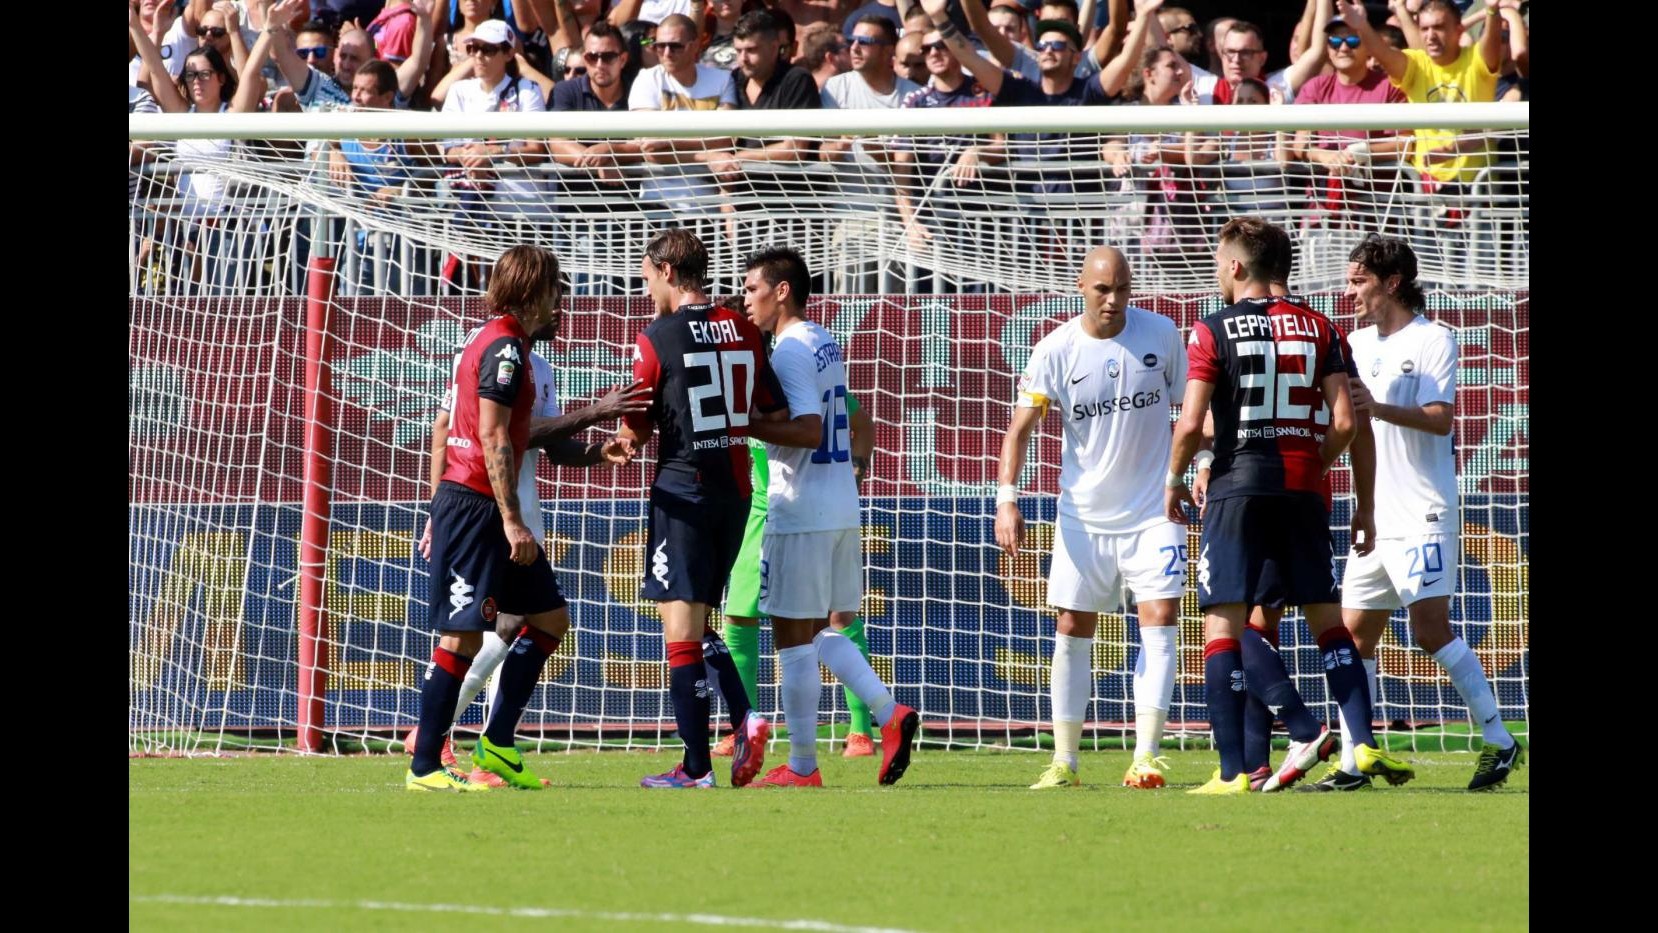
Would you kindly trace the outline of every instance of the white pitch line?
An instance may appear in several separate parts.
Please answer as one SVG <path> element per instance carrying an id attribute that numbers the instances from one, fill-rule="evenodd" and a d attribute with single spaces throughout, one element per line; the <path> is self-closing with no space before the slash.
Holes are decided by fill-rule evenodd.
<path id="1" fill-rule="evenodd" d="M 687 924 L 809 931 L 816 933 L 916 933 L 905 929 L 841 925 L 821 920 L 801 919 L 787 920 L 702 914 L 647 913 L 595 911 L 567 908 L 521 907 L 499 907 L 459 904 L 426 904 L 360 900 L 356 901 L 288 900 L 226 896 L 206 897 L 162 894 L 157 895 L 132 896 L 129 902 L 201 906 L 284 908 L 354 909 L 422 913 L 445 913 L 518 917 L 596 920 L 616 922 L 651 922 L 667 924 Z"/>

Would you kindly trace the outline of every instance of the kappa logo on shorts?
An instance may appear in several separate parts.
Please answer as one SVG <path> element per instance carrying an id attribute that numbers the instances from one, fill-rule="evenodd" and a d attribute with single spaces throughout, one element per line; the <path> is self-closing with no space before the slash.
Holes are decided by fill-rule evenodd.
<path id="1" fill-rule="evenodd" d="M 1206 544 L 1201 551 L 1197 567 L 1199 583 L 1205 593 L 1210 593 L 1210 576 L 1209 569 L 1210 565 L 1207 557 L 1208 545 Z"/>
<path id="2" fill-rule="evenodd" d="M 652 575 L 664 588 L 669 585 L 669 574 L 668 559 L 665 552 L 666 537 L 658 545 L 653 553 L 652 566 Z"/>
<path id="3" fill-rule="evenodd" d="M 449 602 L 453 608 L 448 617 L 453 618 L 459 613 L 471 605 L 474 601 L 472 594 L 475 588 L 469 584 L 460 574 L 456 573 L 449 589 L 450 593 Z"/>

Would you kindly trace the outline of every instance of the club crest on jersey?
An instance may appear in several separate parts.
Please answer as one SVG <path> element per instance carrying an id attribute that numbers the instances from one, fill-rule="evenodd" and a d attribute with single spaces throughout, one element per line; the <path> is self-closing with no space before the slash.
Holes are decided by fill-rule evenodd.
<path id="1" fill-rule="evenodd" d="M 1120 371 L 1120 367 L 1117 361 L 1113 359 L 1107 361 L 1106 370 L 1108 377 L 1115 378 L 1119 376 Z"/>
<path id="2" fill-rule="evenodd" d="M 1401 372 L 1407 374 L 1413 372 L 1414 368 L 1414 362 L 1407 359 L 1401 363 Z"/>
<path id="3" fill-rule="evenodd" d="M 504 360 L 498 364 L 496 378 L 497 383 L 504 385 L 510 384 L 514 376 L 516 368 L 514 363 Z"/>
<path id="4" fill-rule="evenodd" d="M 1378 357 L 1373 362 L 1371 369 L 1371 376 L 1379 376 L 1382 366 L 1382 360 Z"/>
<path id="5" fill-rule="evenodd" d="M 1159 359 L 1155 353 L 1147 353 L 1142 359 L 1143 364 L 1148 368 L 1157 366 Z"/>

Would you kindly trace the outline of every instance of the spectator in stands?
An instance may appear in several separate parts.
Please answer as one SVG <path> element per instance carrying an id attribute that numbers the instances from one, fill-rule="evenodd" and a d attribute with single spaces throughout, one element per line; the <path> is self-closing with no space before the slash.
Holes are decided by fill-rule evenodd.
<path id="1" fill-rule="evenodd" d="M 894 59 L 898 37 L 897 19 L 867 13 L 853 25 L 850 36 L 852 71 L 831 78 L 825 85 L 821 97 L 823 107 L 830 109 L 871 109 L 896 108 L 907 94 L 919 89 L 920 84 L 895 74 Z"/>
<path id="2" fill-rule="evenodd" d="M 1505 42 L 1497 86 L 1495 94 L 1498 101 L 1529 101 L 1529 44 L 1528 27 L 1520 11 L 1519 0 L 1500 0 L 1499 7 L 1503 22 Z"/>
<path id="3" fill-rule="evenodd" d="M 417 20 L 423 17 L 408 0 L 389 0 L 383 10 L 368 23 L 366 30 L 373 41 L 379 58 L 395 64 L 407 60 L 415 47 Z M 429 11 L 423 16 L 430 21 Z"/>
<path id="4" fill-rule="evenodd" d="M 858 4 L 858 0 L 778 0 L 772 8 L 785 10 L 801 30 L 800 40 L 804 41 L 806 27 L 823 22 L 833 27 L 838 33 L 847 16 Z"/>
<path id="5" fill-rule="evenodd" d="M 1389 81 L 1385 72 L 1368 66 L 1368 57 L 1360 51 L 1361 37 L 1340 17 L 1328 21 L 1324 29 L 1330 71 L 1312 78 L 1302 87 L 1295 100 L 1296 104 L 1398 103 L 1406 101 L 1405 95 Z M 1288 158 L 1322 166 L 1335 175 L 1351 175 L 1356 164 L 1381 155 L 1396 155 L 1403 146 L 1394 132 L 1353 130 L 1299 130 L 1288 147 Z"/>
<path id="6" fill-rule="evenodd" d="M 995 8 L 995 17 L 986 11 L 983 0 L 959 0 L 972 32 L 984 43 L 983 55 L 1030 82 L 1041 81 L 1041 68 L 1032 50 L 1010 38 L 1010 34 L 1023 31 L 1023 17 L 1004 3 Z M 1085 79 L 1099 72 L 1101 60 L 1108 60 L 1119 48 L 1127 29 L 1129 0 L 1108 0 L 1111 21 L 1073 69 L 1077 78 Z M 1043 3 L 1044 21 L 1062 20 L 1076 25 L 1078 13 L 1075 3 L 1068 0 Z M 1013 23 L 1018 23 L 1019 30 L 1011 28 Z"/>
<path id="7" fill-rule="evenodd" d="M 893 44 L 904 25 L 903 17 L 898 8 L 896 0 L 872 0 L 857 9 L 843 19 L 843 33 L 849 40 L 854 36 L 857 26 L 873 15 L 887 20 L 892 24 Z"/>
<path id="8" fill-rule="evenodd" d="M 850 70 L 851 66 L 850 60 L 849 43 L 840 33 L 838 23 L 816 22 L 805 27 L 801 32 L 800 43 L 801 53 L 796 62 L 811 72 L 820 90 L 830 78 Z"/>
<path id="9" fill-rule="evenodd" d="M 894 196 L 910 247 L 920 251 L 932 239 L 937 207 L 930 199 L 927 210 L 920 210 L 921 194 L 929 186 L 934 175 L 948 163 L 952 170 L 951 185 L 958 187 L 975 187 L 987 152 L 999 160 L 1003 139 L 1001 134 L 994 134 L 986 141 L 963 147 L 959 137 L 921 137 L 898 141 L 893 148 Z M 989 107 L 995 96 L 963 71 L 936 29 L 922 35 L 922 47 L 929 76 L 927 84 L 903 98 L 902 107 L 924 109 L 947 107 Z"/>
<path id="10" fill-rule="evenodd" d="M 371 197 L 370 204 L 387 202 L 398 196 L 410 179 L 410 169 L 419 163 L 417 157 L 418 147 L 403 140 L 343 138 L 330 152 L 330 177 L 337 187 Z M 352 92 L 352 109 L 356 111 L 391 110 L 397 90 L 397 76 L 394 68 L 383 59 L 364 64 L 354 76 Z"/>
<path id="11" fill-rule="evenodd" d="M 1147 203 L 1142 244 L 1147 250 L 1177 264 L 1202 253 L 1207 244 L 1191 166 L 1214 161 L 1214 152 L 1204 153 L 1197 133 L 1168 132 L 1160 134 L 1132 134 L 1126 139 L 1107 142 L 1103 154 L 1113 165 L 1113 174 L 1131 180 Z M 1128 89 L 1129 105 L 1166 106 L 1181 103 L 1182 88 L 1190 86 L 1189 64 L 1168 45 L 1146 49 Z"/>
<path id="12" fill-rule="evenodd" d="M 356 71 L 363 65 L 376 59 L 373 41 L 365 30 L 349 24 L 334 47 L 332 74 L 314 65 L 320 46 L 295 45 L 295 35 L 286 26 L 289 13 L 303 9 L 306 0 L 282 0 L 269 11 L 266 30 L 273 38 L 268 47 L 281 73 L 295 91 L 297 101 L 307 112 L 325 111 L 349 106 Z M 417 17 L 414 53 L 396 68 L 399 79 L 396 106 L 406 108 L 410 97 L 418 88 L 429 63 L 433 44 L 433 34 L 428 15 L 433 0 L 414 0 Z M 325 34 L 317 32 L 318 24 L 308 23 L 299 34 L 301 42 L 317 42 Z"/>
<path id="13" fill-rule="evenodd" d="M 626 41 L 629 53 L 629 74 L 624 75 L 631 89 L 633 80 L 642 69 L 656 67 L 660 62 L 654 48 L 655 25 L 642 20 L 635 19 L 627 21 L 620 27 Z"/>
<path id="14" fill-rule="evenodd" d="M 1477 102 L 1494 100 L 1503 41 L 1497 8 L 1487 8 L 1483 34 L 1477 45 L 1461 46 L 1464 28 L 1459 7 L 1451 0 L 1424 0 L 1418 9 L 1416 24 L 1422 35 L 1422 49 L 1395 50 L 1382 42 L 1369 24 L 1363 5 L 1353 0 L 1339 0 L 1342 17 L 1361 39 L 1364 47 L 1411 102 Z M 1488 139 L 1482 134 L 1459 135 L 1454 129 L 1416 129 L 1413 163 L 1422 176 L 1425 190 L 1432 193 L 1443 186 L 1467 184 L 1490 163 Z"/>
<path id="15" fill-rule="evenodd" d="M 707 44 L 699 57 L 699 63 L 729 71 L 737 66 L 737 54 L 733 45 L 737 21 L 743 14 L 741 0 L 709 0 L 709 19 L 713 22 L 703 24 L 709 31 Z"/>
<path id="16" fill-rule="evenodd" d="M 1222 46 L 1225 36 L 1233 24 L 1239 21 L 1236 17 L 1222 16 L 1210 20 L 1205 29 L 1205 50 L 1208 56 L 1201 71 L 1217 76 L 1223 71 L 1223 61 Z"/>
<path id="17" fill-rule="evenodd" d="M 1158 18 L 1168 45 L 1185 61 L 1193 82 L 1206 78 L 1212 80 L 1214 75 L 1202 66 L 1209 59 L 1205 50 L 1204 31 L 1189 11 L 1180 7 L 1166 6 L 1159 10 Z"/>
<path id="18" fill-rule="evenodd" d="M 762 8 L 745 14 L 738 21 L 733 35 L 740 65 L 731 72 L 737 109 L 818 109 L 822 106 L 816 82 L 805 68 L 780 60 L 780 47 L 783 41 L 781 26 L 773 12 Z M 750 137 L 736 140 L 736 151 L 727 159 L 711 160 L 710 166 L 718 180 L 728 188 L 742 180 L 745 164 L 766 162 L 799 163 L 814 151 L 815 141 L 803 138 L 792 138 L 768 142 Z M 768 193 L 776 192 L 786 196 L 787 182 L 799 180 L 799 174 L 774 174 L 764 182 Z"/>
<path id="19" fill-rule="evenodd" d="M 849 41 L 852 70 L 831 78 L 824 84 L 820 97 L 824 109 L 889 109 L 898 107 L 906 95 L 920 88 L 920 84 L 897 74 L 895 66 L 898 32 L 893 20 L 877 14 L 866 14 L 853 27 Z M 819 152 L 825 161 L 837 161 L 849 156 L 856 161 L 866 163 L 885 160 L 887 150 L 873 139 L 843 137 L 824 141 Z"/>
<path id="20" fill-rule="evenodd" d="M 1221 201 L 1224 217 L 1244 214 L 1262 215 L 1282 212 L 1286 207 L 1286 183 L 1283 167 L 1287 155 L 1284 134 L 1268 131 L 1226 131 L 1217 134 L 1203 134 L 1208 138 L 1200 150 L 1204 162 L 1217 154 L 1222 167 Z M 1231 101 L 1235 105 L 1266 105 L 1278 102 L 1266 83 L 1258 78 L 1240 80 Z"/>
<path id="21" fill-rule="evenodd" d="M 909 32 L 900 37 L 895 49 L 894 58 L 895 74 L 899 77 L 923 86 L 930 80 L 923 48 L 924 33 Z"/>
<path id="22" fill-rule="evenodd" d="M 1220 73 L 1202 81 L 1194 80 L 1194 87 L 1201 103 L 1227 104 L 1232 102 L 1232 94 L 1238 83 L 1247 78 L 1259 79 L 1278 92 L 1284 102 L 1292 102 L 1302 84 L 1322 70 L 1326 61 L 1325 49 L 1312 44 L 1290 67 L 1268 75 L 1263 72 L 1267 57 L 1263 35 L 1259 27 L 1246 21 L 1234 20 L 1223 36 L 1221 49 L 1222 67 Z"/>
<path id="23" fill-rule="evenodd" d="M 184 56 L 199 46 L 196 33 L 203 14 L 211 5 L 211 0 L 192 0 L 180 14 L 173 0 L 141 0 L 137 12 L 145 33 L 156 47 L 167 77 L 163 79 L 153 75 L 144 75 L 145 67 L 141 56 L 134 50 L 129 62 L 129 85 L 150 88 L 153 94 L 156 81 L 176 79 L 182 70 Z"/>
<path id="24" fill-rule="evenodd" d="M 953 55 L 994 98 L 995 106 L 1048 106 L 1102 105 L 1118 101 L 1132 71 L 1132 47 L 1143 43 L 1148 23 L 1155 23 L 1155 17 L 1144 13 L 1130 33 L 1130 43 L 1097 75 L 1082 80 L 1075 77 L 1083 37 L 1077 27 L 1066 19 L 1039 21 L 1034 31 L 1037 38 L 1037 60 L 1042 72 L 1038 83 L 1001 69 L 976 53 L 958 28 L 944 14 L 945 0 L 921 0 Z M 1012 134 L 1008 144 L 1008 158 L 1017 161 L 1065 163 L 1077 157 L 1078 137 L 1068 133 Z M 1038 194 L 1077 193 L 1101 190 L 1103 180 L 1097 171 L 1090 174 L 1034 172 L 1027 168 L 1018 186 L 1022 192 Z M 1159 0 L 1139 0 L 1142 10 L 1154 9 Z"/>
<path id="25" fill-rule="evenodd" d="M 303 63 L 329 77 L 333 77 L 335 69 L 335 42 L 333 30 L 321 20 L 309 20 L 295 33 L 295 53 Z M 293 87 L 299 87 L 305 82 L 301 82 Z M 284 25 L 277 23 L 279 29 Z"/>
<path id="26" fill-rule="evenodd" d="M 554 89 L 550 110 L 564 112 L 627 111 L 631 84 L 628 77 L 630 56 L 624 36 L 618 28 L 606 21 L 601 20 L 594 23 L 585 38 L 580 59 L 586 66 L 586 74 L 560 82 Z M 641 144 L 633 140 L 598 140 L 589 142 L 560 138 L 549 141 L 549 147 L 555 161 L 564 166 L 588 170 L 599 181 L 612 185 L 620 184 L 623 179 L 619 166 L 637 163 L 641 156 Z M 585 184 L 580 190 L 585 193 L 597 190 Z M 572 188 L 567 178 L 566 189 Z"/>
<path id="27" fill-rule="evenodd" d="M 450 165 L 451 190 L 462 204 L 462 211 L 477 216 L 493 209 L 521 213 L 539 213 L 545 209 L 545 188 L 538 177 L 516 169 L 504 174 L 497 170 L 504 166 L 532 166 L 542 161 L 547 144 L 537 139 L 450 139 L 442 142 L 445 159 Z M 489 20 L 476 25 L 464 42 L 474 77 L 451 81 L 455 72 L 445 79 L 449 87 L 441 86 L 444 113 L 537 112 L 546 110 L 541 85 L 522 74 L 514 52 L 513 37 L 505 21 Z"/>
<path id="28" fill-rule="evenodd" d="M 637 14 L 637 18 L 660 25 L 671 15 L 680 15 L 689 18 L 693 10 L 692 0 L 643 0 Z"/>
<path id="29" fill-rule="evenodd" d="M 640 71 L 629 93 L 630 110 L 697 110 L 732 109 L 736 106 L 734 86 L 730 73 L 696 62 L 698 27 L 687 15 L 674 14 L 666 16 L 657 27 L 653 46 L 662 64 Z M 707 213 L 717 199 L 717 189 L 680 171 L 670 176 L 648 178 L 641 190 L 642 201 L 663 203 L 680 213 Z M 697 139 L 641 139 L 645 159 L 654 164 L 705 163 L 727 157 L 732 144 L 729 138 Z"/>
<path id="30" fill-rule="evenodd" d="M 247 69 L 241 82 L 217 50 L 207 45 L 184 54 L 181 71 L 176 81 L 157 81 L 152 96 L 165 113 L 257 112 L 263 92 L 263 80 L 253 66 Z M 207 270 L 204 257 L 215 252 L 212 235 L 217 216 L 223 212 L 225 194 L 223 177 L 211 172 L 191 172 L 179 177 L 178 188 L 184 203 L 178 212 L 188 219 L 183 228 L 184 251 L 190 262 L 189 282 L 200 282 Z M 172 144 L 175 156 L 183 161 L 219 161 L 228 159 L 234 143 L 229 139 L 178 139 Z M 153 39 L 144 31 L 137 9 L 129 7 L 129 37 L 149 74 L 164 75 L 167 68 Z M 166 233 L 158 226 L 158 239 Z"/>
<path id="31" fill-rule="evenodd" d="M 203 12 L 195 31 L 199 46 L 211 46 L 229 63 L 234 71 L 238 71 L 245 62 L 247 50 L 239 26 L 239 16 L 235 4 L 222 0 Z"/>

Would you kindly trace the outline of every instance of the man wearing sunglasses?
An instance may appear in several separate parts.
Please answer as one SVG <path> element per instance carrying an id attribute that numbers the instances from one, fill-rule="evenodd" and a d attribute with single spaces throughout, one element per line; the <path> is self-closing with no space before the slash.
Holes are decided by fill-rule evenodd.
<path id="1" fill-rule="evenodd" d="M 829 109 L 881 109 L 898 107 L 905 96 L 921 87 L 918 83 L 896 75 L 894 59 L 899 33 L 891 19 L 872 14 L 865 16 L 855 24 L 849 41 L 853 70 L 830 79 L 825 85 L 821 97 L 823 107 Z"/>
<path id="2" fill-rule="evenodd" d="M 584 66 L 585 73 L 555 84 L 548 110 L 560 112 L 627 111 L 630 85 L 624 77 L 629 60 L 625 38 L 617 27 L 601 19 L 589 29 L 579 53 L 570 55 L 567 64 Z M 639 141 L 622 139 L 585 141 L 563 138 L 549 140 L 549 148 L 555 161 L 561 165 L 591 171 L 599 181 L 615 184 L 622 181 L 619 165 L 637 163 L 641 152 Z M 596 188 L 566 176 L 563 180 L 566 191 L 593 193 Z"/>
<path id="3" fill-rule="evenodd" d="M 658 25 L 652 47 L 662 64 L 640 70 L 629 93 L 629 110 L 685 110 L 702 111 L 735 108 L 735 92 L 730 73 L 697 63 L 698 25 L 687 16 L 675 14 L 668 16 Z M 677 212 L 707 215 L 719 200 L 717 188 L 680 170 L 669 176 L 648 178 L 641 189 L 641 199 L 650 202 L 668 202 Z M 729 157 L 730 138 L 687 138 L 639 140 L 646 160 L 655 164 L 706 163 Z"/>
<path id="4" fill-rule="evenodd" d="M 986 11 L 983 0 L 960 0 L 970 31 L 984 43 L 981 54 L 1031 82 L 1041 81 L 1042 68 L 1031 48 L 1012 37 L 1024 33 L 1023 14 L 1004 0 Z M 1101 65 L 1120 49 L 1122 40 L 1127 31 L 1129 0 L 1107 0 L 1110 20 L 1095 43 L 1077 58 L 1073 71 L 1078 80 L 1090 78 L 1101 70 Z M 1042 3 L 1043 20 L 1060 20 L 1077 23 L 1077 10 L 1073 3 Z M 1081 49 L 1081 40 L 1075 44 Z"/>
<path id="5" fill-rule="evenodd" d="M 1368 57 L 1361 51 L 1362 40 L 1344 20 L 1335 17 L 1324 29 L 1328 61 L 1334 70 L 1311 79 L 1300 89 L 1295 104 L 1403 103 L 1407 96 L 1390 82 L 1384 72 L 1368 67 Z M 1289 150 L 1291 159 L 1322 165 L 1338 176 L 1350 173 L 1355 163 L 1372 156 L 1397 154 L 1403 144 L 1395 133 L 1385 131 L 1343 130 L 1297 131 Z"/>
<path id="6" fill-rule="evenodd" d="M 298 103 L 309 113 L 343 108 L 351 105 L 351 90 L 359 67 L 377 58 L 373 38 L 362 28 L 348 27 L 334 46 L 331 71 L 324 69 L 329 57 L 327 53 L 327 34 L 309 22 L 299 33 L 300 43 L 286 24 L 306 9 L 306 0 L 282 0 L 268 11 L 265 31 L 272 34 L 271 54 L 283 76 L 295 90 Z M 414 0 L 416 30 L 413 51 L 409 58 L 397 66 L 398 85 L 394 106 L 404 109 L 423 78 L 432 53 L 434 35 L 430 15 L 433 0 Z"/>

